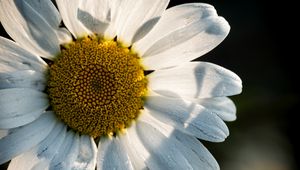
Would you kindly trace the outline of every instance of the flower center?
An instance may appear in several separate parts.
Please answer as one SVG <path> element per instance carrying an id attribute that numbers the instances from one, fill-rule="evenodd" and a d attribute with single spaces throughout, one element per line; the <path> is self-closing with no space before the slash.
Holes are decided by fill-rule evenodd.
<path id="1" fill-rule="evenodd" d="M 144 74 L 144 70 L 140 63 L 140 58 L 134 54 L 127 48 L 122 47 L 114 41 L 107 41 L 97 37 L 89 38 L 91 37 L 78 40 L 68 45 L 61 53 L 50 67 L 50 73 L 48 83 L 48 91 L 51 105 L 57 116 L 71 128 L 83 134 L 87 134 L 96 137 L 113 134 L 129 126 L 132 121 L 137 118 L 143 106 L 143 101 L 147 88 L 147 80 Z"/>

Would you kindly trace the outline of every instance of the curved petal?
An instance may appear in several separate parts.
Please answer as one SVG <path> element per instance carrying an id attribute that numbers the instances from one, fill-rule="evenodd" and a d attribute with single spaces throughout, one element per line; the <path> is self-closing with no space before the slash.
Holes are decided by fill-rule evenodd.
<path id="1" fill-rule="evenodd" d="M 235 105 L 232 100 L 227 97 L 218 97 L 216 98 L 197 99 L 196 98 L 195 102 L 200 105 L 204 107 L 212 112 L 216 114 L 222 119 L 225 121 L 234 121 L 236 118 L 236 109 Z"/>
<path id="2" fill-rule="evenodd" d="M 104 33 L 109 24 L 110 20 L 110 1 L 108 0 L 85 0 L 80 2 L 82 3 L 80 4 L 78 9 L 77 16 L 78 22 L 80 22 L 88 29 L 92 32 L 100 35 L 104 35 Z"/>
<path id="3" fill-rule="evenodd" d="M 122 146 L 118 137 L 114 138 L 107 138 L 103 137 L 105 138 L 101 138 L 98 147 L 97 166 L 97 170 L 116 169 L 133 170 L 132 164 L 130 159 L 126 151 Z"/>
<path id="4" fill-rule="evenodd" d="M 178 98 L 169 98 L 161 96 L 149 96 L 146 101 L 145 108 L 150 111 L 148 112 L 156 118 L 167 124 L 173 125 L 177 129 L 201 139 L 214 142 L 219 142 L 224 141 L 227 136 L 229 135 L 229 131 L 225 123 L 216 115 L 212 113 L 208 110 L 197 104 Z"/>
<path id="5" fill-rule="evenodd" d="M 60 44 L 64 44 L 69 43 L 72 41 L 72 37 L 70 32 L 65 28 L 59 28 L 61 29 L 57 31 L 58 41 L 59 39 Z"/>
<path id="6" fill-rule="evenodd" d="M 0 72 L 0 89 L 13 88 L 28 88 L 40 91 L 43 91 L 45 88 L 47 83 L 46 76 L 46 75 L 40 73 L 32 70 L 27 70 L 23 71 L 18 71 L 7 73 L 9 72 Z"/>
<path id="7" fill-rule="evenodd" d="M 91 32 L 84 26 L 82 22 L 80 22 L 78 18 L 80 18 L 79 14 L 79 9 L 81 2 L 80 0 L 56 0 L 56 2 L 64 23 L 68 29 L 73 35 L 76 38 L 80 38 L 87 35 L 91 34 Z"/>
<path id="8" fill-rule="evenodd" d="M 201 142 L 194 137 L 185 134 L 180 131 L 176 130 L 175 130 L 173 134 L 175 138 L 191 151 L 197 155 L 199 163 L 202 165 L 197 167 L 200 169 L 211 170 L 219 170 L 220 168 L 217 162 L 210 152 L 209 152 Z"/>
<path id="9" fill-rule="evenodd" d="M 9 165 L 8 170 L 21 170 L 42 169 L 47 169 L 49 166 L 50 161 L 51 161 L 61 145 L 62 144 L 66 134 L 66 126 L 65 126 L 61 123 L 57 123 L 57 124 L 53 129 L 49 135 L 38 145 L 34 147 L 30 150 L 27 152 L 21 154 L 13 159 L 12 160 Z"/>
<path id="10" fill-rule="evenodd" d="M 46 71 L 47 65 L 41 58 L 37 56 L 32 54 L 25 50 L 24 49 L 14 42 L 8 39 L 1 37 L 0 38 L 0 72 L 12 72 L 24 70 L 32 70 L 37 71 L 43 73 Z"/>
<path id="11" fill-rule="evenodd" d="M 13 129 L 9 131 L 8 135 L 0 139 L 0 164 L 4 164 L 3 163 L 8 161 L 14 157 L 20 154 L 29 150 L 33 147 L 37 145 L 47 137 L 57 122 L 55 115 L 51 113 L 45 113 L 47 114 L 43 114 L 40 118 L 33 122 L 27 125 L 17 128 Z"/>
<path id="12" fill-rule="evenodd" d="M 140 30 L 141 28 L 145 29 L 147 28 L 142 26 L 149 21 L 154 20 L 152 19 L 157 20 L 160 16 L 165 10 L 169 2 L 169 0 L 141 0 L 137 1 L 133 0 L 123 0 L 119 9 L 120 10 L 121 10 L 118 14 L 116 21 L 116 27 L 118 39 L 124 46 L 129 46 L 131 45 L 133 41 L 135 41 L 141 38 L 134 37 L 136 36 L 138 32 L 148 32 L 148 30 Z M 157 22 L 153 22 L 154 25 Z M 138 36 L 142 36 L 144 35 L 140 35 Z M 153 25 L 149 26 L 152 27 Z M 141 33 L 144 34 L 146 33 Z"/>
<path id="13" fill-rule="evenodd" d="M 4 130 L 0 129 L 0 139 L 8 135 L 8 130 Z"/>
<path id="14" fill-rule="evenodd" d="M 0 129 L 7 129 L 21 126 L 29 123 L 35 120 L 44 113 L 49 104 L 47 95 L 41 92 L 29 89 L 17 88 L 10 89 L 6 89 L 0 90 Z"/>
<path id="15" fill-rule="evenodd" d="M 141 142 L 149 152 L 151 154 L 149 158 L 146 160 L 146 164 L 148 165 L 149 169 L 193 169 L 193 168 L 189 161 L 187 155 L 182 152 L 184 152 L 182 147 L 173 138 L 169 137 L 167 137 L 161 133 L 160 129 L 157 129 L 147 123 L 143 122 L 144 121 L 139 121 L 137 124 L 137 134 Z"/>
<path id="16" fill-rule="evenodd" d="M 46 21 L 55 31 L 57 35 L 58 41 L 59 39 L 60 44 L 68 43 L 73 40 L 72 39 L 70 32 L 66 29 L 64 28 L 60 28 L 60 26 L 62 19 L 57 9 L 51 1 L 52 0 L 38 0 L 40 1 L 32 0 L 26 0 L 26 3 L 33 9 Z"/>
<path id="17" fill-rule="evenodd" d="M 54 5 L 50 0 L 38 0 L 40 1 L 32 0 L 23 0 L 25 4 L 26 3 L 33 9 L 38 12 L 39 16 L 43 18 L 48 24 L 54 28 L 56 28 L 61 21 L 61 19 L 58 11 Z M 18 3 L 20 2 L 15 2 Z M 17 1 L 19 0 L 15 0 Z"/>
<path id="18" fill-rule="evenodd" d="M 57 9 L 51 1 L 52 0 L 38 0 L 40 1 L 32 0 L 26 0 L 26 1 L 34 10 L 38 12 L 38 13 L 56 32 L 60 44 L 68 43 L 73 40 L 72 39 L 70 32 L 66 29 L 64 28 L 60 28 L 60 25 L 62 21 L 62 19 Z"/>
<path id="19" fill-rule="evenodd" d="M 76 135 L 72 130 L 67 132 L 66 137 L 63 143 L 60 147 L 58 151 L 55 155 L 51 162 L 50 161 L 49 169 L 71 169 L 72 166 L 76 160 L 79 153 L 79 145 L 80 139 L 79 141 L 79 136 L 76 132 Z"/>
<path id="20" fill-rule="evenodd" d="M 16 42 L 29 51 L 37 55 L 42 56 L 46 58 L 53 59 L 60 51 L 60 46 L 59 48 L 60 40 L 58 35 L 62 33 L 59 28 L 60 20 L 58 13 L 56 9 L 50 0 L 37 1 L 29 0 L 16 0 L 12 1 L 1 1 L 0 9 L 0 19 L 6 31 Z"/>
<path id="21" fill-rule="evenodd" d="M 178 65 L 184 62 L 190 61 L 205 54 L 214 48 L 225 39 L 229 32 L 230 26 L 224 18 L 218 16 L 213 6 L 207 4 L 195 3 L 190 4 L 185 4 L 173 7 L 169 9 L 164 13 L 159 21 L 151 31 L 142 39 L 133 45 L 133 49 L 144 59 L 143 64 L 152 70 L 164 68 Z"/>
<path id="22" fill-rule="evenodd" d="M 127 154 L 131 161 L 134 170 L 135 169 L 140 169 L 142 170 L 149 169 L 145 163 L 146 159 L 144 156 L 148 154 L 149 154 L 145 149 L 142 144 L 138 141 L 136 140 L 138 139 L 133 137 L 129 134 L 132 132 L 127 132 L 127 133 L 121 136 L 120 139 L 121 146 L 125 148 Z M 134 125 L 133 125 L 129 128 L 133 130 L 135 130 L 136 126 Z M 130 131 L 132 130 L 128 130 Z"/>
<path id="23" fill-rule="evenodd" d="M 149 75 L 149 86 L 154 92 L 168 96 L 175 97 L 172 93 L 179 95 L 180 97 L 191 98 L 201 98 L 220 97 L 233 95 L 241 93 L 242 89 L 242 82 L 240 78 L 234 73 L 220 66 L 213 64 L 205 62 L 190 62 L 179 66 L 168 69 L 155 71 Z"/>
<path id="24" fill-rule="evenodd" d="M 117 35 L 117 21 L 119 14 L 120 16 L 122 4 L 126 1 L 124 0 L 110 0 L 108 4 L 109 4 L 110 12 L 110 20 L 109 24 L 104 33 L 105 40 L 106 39 L 114 39 Z"/>
<path id="25" fill-rule="evenodd" d="M 75 162 L 73 163 L 72 168 L 72 169 L 81 170 L 95 170 L 96 165 L 97 147 L 92 137 L 86 135 L 82 135 L 81 137 L 80 135 L 79 153 Z"/>
<path id="26" fill-rule="evenodd" d="M 186 158 L 193 169 L 198 169 L 213 170 L 220 169 L 217 162 L 207 149 L 202 145 L 200 141 L 196 139 L 196 138 L 181 132 L 168 125 L 161 122 L 153 117 L 148 113 L 146 112 L 140 117 L 140 121 L 145 122 L 152 126 L 153 128 L 157 129 L 168 138 L 165 142 L 171 143 L 171 142 L 177 146 L 173 148 L 178 148 L 182 155 Z"/>

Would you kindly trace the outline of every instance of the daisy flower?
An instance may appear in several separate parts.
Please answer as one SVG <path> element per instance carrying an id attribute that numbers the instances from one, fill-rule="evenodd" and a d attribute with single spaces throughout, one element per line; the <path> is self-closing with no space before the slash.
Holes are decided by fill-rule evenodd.
<path id="1" fill-rule="evenodd" d="M 222 42 L 229 32 L 230 27 L 226 20 L 218 15 L 213 6 L 201 3 L 190 3 L 168 8 L 169 0 L 56 0 L 55 4 L 50 0 L 0 0 L 0 21 L 12 40 L 0 36 L 0 165 L 11 160 L 8 168 L 21 170 L 34 169 L 142 169 L 220 169 L 214 158 L 198 139 L 215 142 L 221 142 L 230 134 L 224 121 L 234 121 L 236 109 L 234 103 L 227 97 L 241 92 L 242 87 L 240 78 L 229 70 L 208 62 L 190 62 L 194 59 L 205 54 Z"/>

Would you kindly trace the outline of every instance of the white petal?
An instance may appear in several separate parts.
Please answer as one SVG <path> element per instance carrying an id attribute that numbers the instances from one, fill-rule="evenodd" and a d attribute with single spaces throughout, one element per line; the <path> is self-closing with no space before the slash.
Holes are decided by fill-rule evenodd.
<path id="1" fill-rule="evenodd" d="M 106 39 L 114 39 L 117 35 L 117 27 L 116 23 L 118 16 L 119 12 L 121 12 L 120 7 L 121 9 L 121 4 L 122 4 L 124 0 L 110 0 L 108 4 L 109 12 L 109 23 L 106 29 L 105 28 L 104 37 Z"/>
<path id="2" fill-rule="evenodd" d="M 169 9 L 164 13 L 159 21 L 151 31 L 142 39 L 133 45 L 133 49 L 142 56 L 144 57 L 143 64 L 152 70 L 174 66 L 181 64 L 181 63 L 190 61 L 205 54 L 214 48 L 225 39 L 229 32 L 230 27 L 225 19 L 218 16 L 213 6 L 199 3 L 194 3 L 192 4 L 185 4 L 173 7 Z"/>
<path id="3" fill-rule="evenodd" d="M 120 170 L 133 170 L 132 164 L 130 159 L 126 151 L 122 146 L 118 137 L 112 139 L 103 137 L 102 139 L 101 137 L 98 147 L 97 165 L 97 169 L 100 170 L 113 169 Z"/>
<path id="4" fill-rule="evenodd" d="M 81 21 L 79 21 L 79 9 L 81 2 L 80 0 L 56 0 L 56 2 L 64 23 L 68 29 L 75 37 L 75 38 L 79 38 L 90 34 L 91 32 L 85 27 Z"/>
<path id="5" fill-rule="evenodd" d="M 23 70 L 32 70 L 37 71 L 42 73 L 46 71 L 47 65 L 41 58 L 28 52 L 14 42 L 5 38 L 1 37 L 0 38 L 0 72 L 13 72 Z"/>
<path id="6" fill-rule="evenodd" d="M 213 156 L 211 154 L 205 147 L 201 142 L 194 137 L 187 135 L 181 132 L 176 130 L 173 134 L 174 134 L 174 137 L 186 147 L 188 148 L 197 155 L 199 160 L 198 160 L 201 165 L 202 168 L 199 167 L 199 169 L 212 170 L 216 170 L 220 169 L 220 168 L 217 162 Z"/>
<path id="7" fill-rule="evenodd" d="M 75 134 L 72 130 L 67 132 L 66 137 L 63 143 L 60 147 L 58 151 L 52 160 L 49 167 L 51 167 L 48 169 L 57 169 L 62 170 L 67 169 L 71 169 L 79 153 L 79 142 L 80 142 L 78 134 Z"/>
<path id="8" fill-rule="evenodd" d="M 18 0 L 14 1 L 1 1 L 0 12 L 0 19 L 6 31 L 16 42 L 29 51 L 37 55 L 52 59 L 60 52 L 59 43 L 60 45 L 59 39 L 57 35 L 59 31 L 58 25 L 60 24 L 59 16 L 56 9 L 50 0 L 39 1 L 27 0 Z"/>
<path id="9" fill-rule="evenodd" d="M 46 77 L 47 76 L 43 74 L 32 70 L 26 70 L 24 71 L 18 71 L 7 73 L 9 72 L 0 72 L 0 89 L 13 88 L 27 88 L 34 89 L 39 91 L 43 91 L 44 90 L 47 83 Z"/>
<path id="10" fill-rule="evenodd" d="M 59 135 L 56 140 L 52 143 L 51 144 L 48 148 L 46 152 L 44 152 L 39 156 L 41 157 L 45 157 L 44 159 L 40 159 L 40 161 L 35 165 L 33 169 L 35 170 L 44 169 L 48 169 L 50 166 L 50 164 L 55 155 L 59 152 L 59 150 L 65 139 L 66 135 L 66 128 L 64 128 L 62 132 Z"/>
<path id="11" fill-rule="evenodd" d="M 0 139 L 6 136 L 7 136 L 8 132 L 8 130 L 1 130 L 0 128 Z"/>
<path id="12" fill-rule="evenodd" d="M 176 146 L 173 148 L 177 148 L 185 158 L 186 158 L 193 169 L 203 169 L 207 170 L 211 169 L 212 170 L 219 169 L 219 167 L 216 161 L 206 148 L 194 137 L 191 136 L 183 133 L 180 131 L 176 130 L 168 125 L 161 122 L 150 115 L 149 113 L 145 112 L 139 119 L 143 122 L 147 123 L 156 129 L 157 129 L 169 139 L 165 139 L 165 143 L 169 142 Z"/>
<path id="13" fill-rule="evenodd" d="M 0 164 L 1 164 L 8 161 L 14 157 L 20 154 L 29 150 L 33 147 L 37 145 L 46 138 L 53 128 L 57 121 L 55 116 L 51 113 L 45 113 L 47 114 L 43 114 L 40 118 L 33 122 L 27 125 L 17 128 L 10 130 L 8 135 L 1 139 L 0 140 Z"/>
<path id="14" fill-rule="evenodd" d="M 74 136 L 72 145 L 68 153 L 68 154 L 63 157 L 61 157 L 65 159 L 59 163 L 61 168 L 57 168 L 60 169 L 71 169 L 73 166 L 75 162 L 76 161 L 79 154 L 79 149 L 80 139 L 79 134 L 76 133 Z M 55 167 L 60 167 L 56 165 Z M 72 133 L 74 133 L 73 131 Z"/>
<path id="15" fill-rule="evenodd" d="M 16 127 L 24 125 L 29 123 L 37 119 L 40 115 L 44 113 L 49 104 L 47 95 L 41 92 L 29 89 L 21 88 L 14 88 L 10 89 L 6 89 L 0 90 L 0 129 L 7 129 Z"/>
<path id="16" fill-rule="evenodd" d="M 148 29 L 147 27 L 143 27 L 143 24 L 146 24 L 148 21 L 148 25 L 149 29 L 157 22 L 153 22 L 149 26 L 149 22 L 150 24 L 152 19 L 157 21 L 160 16 L 165 10 L 169 2 L 169 0 L 141 0 L 137 1 L 133 0 L 125 0 L 121 5 L 120 13 L 118 15 L 117 22 L 116 20 L 117 26 L 117 32 L 118 40 L 123 43 L 124 46 L 129 46 L 135 41 L 139 39 L 144 36 L 145 33 L 149 31 L 149 30 L 141 30 L 144 29 Z M 139 38 L 135 36 L 140 36 Z M 143 35 L 138 35 L 138 34 L 142 34 Z"/>
<path id="17" fill-rule="evenodd" d="M 57 31 L 57 34 L 60 44 L 64 44 L 69 43 L 72 41 L 72 37 L 70 32 L 65 28 L 61 28 L 59 29 L 61 30 Z"/>
<path id="18" fill-rule="evenodd" d="M 104 33 L 109 24 L 110 20 L 110 9 L 109 0 L 84 0 L 83 2 L 82 0 L 78 10 L 78 15 L 77 19 L 88 29 L 92 32 L 97 34 L 100 35 L 104 35 Z"/>
<path id="19" fill-rule="evenodd" d="M 191 165 L 186 157 L 187 155 L 184 154 L 180 151 L 181 149 L 173 138 L 169 138 L 163 135 L 160 131 L 160 130 L 155 128 L 147 123 L 140 121 L 137 124 L 137 133 L 139 137 L 140 140 L 151 155 L 150 156 L 146 161 L 147 166 L 148 165 L 149 169 L 193 169 L 192 165 Z"/>
<path id="20" fill-rule="evenodd" d="M 40 16 L 54 29 L 57 35 L 58 41 L 59 39 L 60 44 L 68 43 L 72 41 L 72 38 L 70 33 L 67 29 L 63 28 L 60 28 L 60 26 L 62 19 L 57 9 L 54 5 L 50 0 L 42 0 L 38 1 L 34 0 L 27 0 L 27 3 L 36 11 L 37 11 Z"/>
<path id="21" fill-rule="evenodd" d="M 75 162 L 73 163 L 72 168 L 72 169 L 81 170 L 94 170 L 96 166 L 97 147 L 92 137 L 86 135 L 82 135 L 81 137 L 80 135 L 79 153 Z"/>
<path id="22" fill-rule="evenodd" d="M 126 0 L 110 0 L 108 4 L 109 4 L 110 14 L 110 22 L 108 26 L 105 31 L 104 35 L 105 39 L 114 39 L 116 37 L 117 33 L 117 20 L 122 8 L 121 9 L 123 2 L 124 4 Z"/>
<path id="23" fill-rule="evenodd" d="M 120 137 L 120 141 L 123 148 L 124 147 L 131 161 L 134 170 L 135 169 L 141 169 L 139 170 L 145 169 L 149 169 L 145 163 L 145 159 L 146 160 L 144 156 L 148 154 L 149 156 L 149 154 L 145 149 L 143 146 L 143 144 L 138 140 L 137 142 L 137 138 L 135 129 L 136 128 L 135 125 L 133 125 L 129 128 L 132 129 L 134 132 L 135 130 L 134 134 L 131 133 L 133 132 L 129 132 L 130 130 L 129 131 L 125 134 Z M 131 137 L 133 136 L 131 135 L 135 135 L 135 137 Z"/>
<path id="24" fill-rule="evenodd" d="M 224 141 L 227 136 L 229 135 L 229 131 L 226 125 L 219 117 L 203 107 L 194 103 L 178 98 L 169 98 L 161 96 L 149 96 L 146 101 L 145 108 L 149 110 L 149 113 L 158 119 L 167 124 L 173 125 L 177 129 L 201 139 L 209 141 L 218 142 Z"/>
<path id="25" fill-rule="evenodd" d="M 65 126 L 61 123 L 57 123 L 56 125 L 48 136 L 38 145 L 34 147 L 30 150 L 18 156 L 13 159 L 12 160 L 9 165 L 8 170 L 25 170 L 38 169 L 36 168 L 43 169 L 47 169 L 51 160 L 58 151 L 59 148 L 63 142 L 64 139 L 66 134 L 66 126 Z"/>
<path id="26" fill-rule="evenodd" d="M 191 62 L 169 69 L 155 71 L 149 75 L 149 87 L 154 91 L 160 94 L 168 96 L 176 97 L 176 95 L 187 98 L 206 98 L 224 96 L 228 96 L 238 94 L 242 91 L 242 82 L 240 78 L 234 73 L 220 66 L 213 64 L 205 62 Z"/>
<path id="27" fill-rule="evenodd" d="M 227 97 L 218 97 L 216 98 L 197 99 L 196 98 L 195 102 L 200 105 L 204 107 L 212 112 L 216 114 L 222 119 L 225 121 L 234 121 L 236 118 L 236 109 L 235 105 L 232 100 Z"/>

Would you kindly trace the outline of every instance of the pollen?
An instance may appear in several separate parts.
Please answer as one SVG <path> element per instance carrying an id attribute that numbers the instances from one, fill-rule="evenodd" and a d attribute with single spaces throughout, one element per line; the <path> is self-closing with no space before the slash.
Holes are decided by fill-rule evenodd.
<path id="1" fill-rule="evenodd" d="M 121 131 L 130 126 L 131 122 L 137 119 L 142 109 L 147 89 L 147 80 L 144 74 L 144 69 L 140 63 L 140 59 L 138 55 L 133 53 L 130 49 L 124 47 L 112 40 L 107 40 L 97 37 L 86 37 L 69 44 L 61 51 L 54 63 L 50 65 L 50 69 L 48 83 L 48 92 L 52 109 L 60 119 L 72 129 L 82 134 L 87 134 L 95 138 L 105 135 L 116 134 Z"/>

